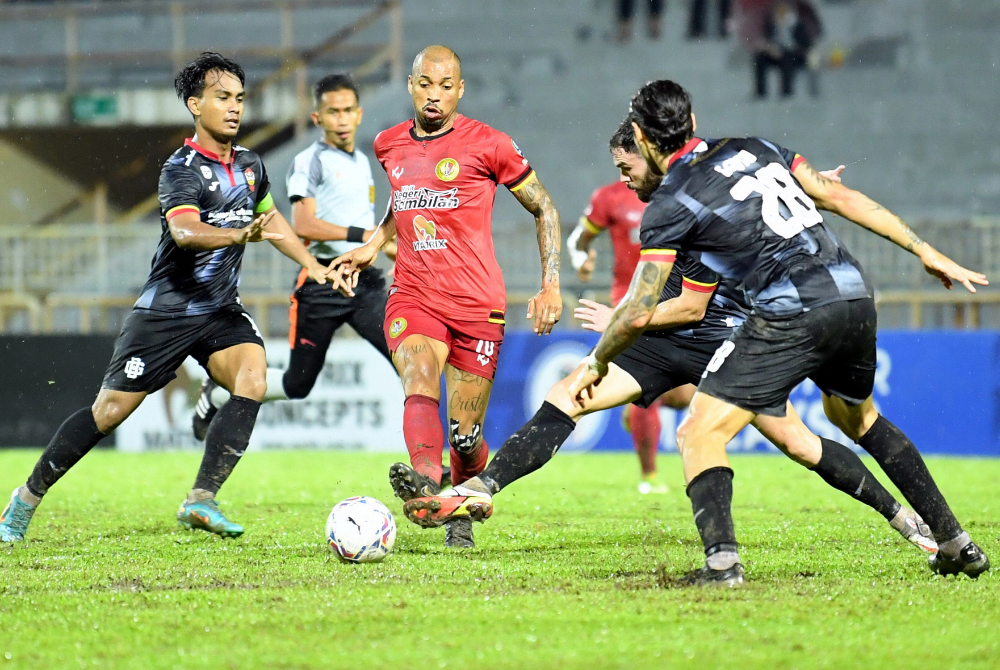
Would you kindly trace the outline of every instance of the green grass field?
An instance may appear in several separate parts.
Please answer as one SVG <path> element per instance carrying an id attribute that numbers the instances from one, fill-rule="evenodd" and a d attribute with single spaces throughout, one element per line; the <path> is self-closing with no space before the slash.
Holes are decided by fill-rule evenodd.
<path id="1" fill-rule="evenodd" d="M 223 510 L 248 528 L 243 539 L 227 540 L 178 529 L 173 517 L 200 461 L 196 454 L 126 455 L 104 451 L 90 455 L 52 491 L 35 517 L 27 544 L 0 548 L 0 669 L 101 668 L 636 668 L 659 667 L 783 668 L 1000 667 L 1000 576 L 990 572 L 978 580 L 934 577 L 923 553 L 902 541 L 878 515 L 828 487 L 815 475 L 777 456 L 736 456 L 734 515 L 750 582 L 741 590 L 671 589 L 668 578 L 700 564 L 701 551 L 675 457 L 661 457 L 661 471 L 672 488 L 668 495 L 643 497 L 634 492 L 637 464 L 629 454 L 565 456 L 499 495 L 493 519 L 476 527 L 478 549 L 455 553 L 442 548 L 443 531 L 421 530 L 405 521 L 385 477 L 392 456 L 317 452 L 251 453 L 222 492 Z M 391 506 L 400 528 L 394 553 L 381 564 L 345 565 L 332 559 L 323 541 L 323 522 L 335 501 L 356 494 L 374 495 Z M 930 459 L 930 465 L 968 531 L 994 559 L 1000 558 L 1000 461 Z M 0 452 L 0 480 L 3 496 L 24 478 L 39 452 Z"/>

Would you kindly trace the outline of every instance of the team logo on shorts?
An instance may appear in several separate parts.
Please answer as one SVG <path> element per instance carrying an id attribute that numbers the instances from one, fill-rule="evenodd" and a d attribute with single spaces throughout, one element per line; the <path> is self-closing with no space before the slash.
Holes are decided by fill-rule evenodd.
<path id="1" fill-rule="evenodd" d="M 416 215 L 413 221 L 414 230 L 418 239 L 413 243 L 414 251 L 426 251 L 447 248 L 447 240 L 443 239 L 437 239 L 437 231 L 435 223 L 427 219 L 421 215 Z"/>
<path id="2" fill-rule="evenodd" d="M 124 367 L 124 371 L 127 378 L 132 379 L 136 379 L 144 373 L 145 363 L 138 357 L 133 357 L 128 361 L 127 361 Z"/>
<path id="3" fill-rule="evenodd" d="M 253 192 L 255 188 L 255 174 L 251 168 L 246 168 L 244 172 L 245 177 L 250 191 Z"/>
<path id="4" fill-rule="evenodd" d="M 458 176 L 460 168 L 458 162 L 452 158 L 443 158 L 437 165 L 435 169 L 436 174 L 439 179 L 446 182 L 449 182 L 453 180 Z"/>
<path id="5" fill-rule="evenodd" d="M 393 320 L 393 321 L 390 325 L 389 331 L 390 337 L 395 338 L 399 336 L 407 327 L 407 322 L 405 318 L 398 318 Z"/>

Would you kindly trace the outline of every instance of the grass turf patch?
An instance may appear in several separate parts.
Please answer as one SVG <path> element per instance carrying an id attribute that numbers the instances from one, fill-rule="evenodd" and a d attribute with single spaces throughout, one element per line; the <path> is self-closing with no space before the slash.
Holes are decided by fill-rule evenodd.
<path id="1" fill-rule="evenodd" d="M 618 668 L 735 666 L 740 668 L 857 667 L 998 667 L 1000 655 L 998 577 L 989 572 L 977 581 L 932 576 L 923 553 L 902 540 L 879 515 L 825 485 L 817 476 L 779 456 L 734 456 L 734 516 L 750 583 L 734 591 L 670 588 L 671 578 L 701 563 L 701 550 L 676 457 L 661 457 L 660 470 L 672 489 L 664 496 L 636 494 L 637 464 L 631 454 L 564 456 L 498 495 L 493 519 L 476 527 L 476 550 L 445 551 L 442 530 L 422 530 L 406 522 L 387 482 L 387 455 L 316 452 L 250 453 L 221 494 L 222 510 L 248 529 L 244 537 L 234 541 L 179 529 L 173 515 L 194 478 L 200 456 L 191 453 L 133 455 L 102 451 L 89 455 L 49 495 L 32 522 L 28 543 L 0 549 L 0 668 L 266 668 L 359 667 Z M 343 565 L 324 548 L 323 525 L 333 503 L 352 495 L 371 495 L 390 505 L 400 526 L 394 553 L 381 564 Z M 929 458 L 929 464 L 965 527 L 988 554 L 1000 557 L 999 461 Z M 39 452 L 9 451 L 0 454 L 0 492 L 22 483 Z"/>

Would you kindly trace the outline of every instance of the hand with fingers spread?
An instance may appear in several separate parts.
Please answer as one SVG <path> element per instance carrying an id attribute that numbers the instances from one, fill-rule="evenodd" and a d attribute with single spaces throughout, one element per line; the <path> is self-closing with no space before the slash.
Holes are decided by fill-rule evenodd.
<path id="1" fill-rule="evenodd" d="M 594 388 L 599 385 L 608 372 L 608 364 L 598 361 L 593 354 L 589 354 L 581 363 L 576 372 L 568 390 L 571 401 L 575 407 L 585 408 L 587 402 L 594 398 Z"/>
<path id="2" fill-rule="evenodd" d="M 606 329 L 609 323 L 614 310 L 612 307 L 593 301 L 586 299 L 579 299 L 580 305 L 574 310 L 574 317 L 579 320 L 584 322 L 581 327 L 599 333 L 603 333 Z"/>
<path id="3" fill-rule="evenodd" d="M 264 241 L 277 241 L 285 239 L 283 234 L 267 232 L 266 227 L 277 214 L 277 209 L 273 209 L 268 212 L 261 214 L 255 218 L 253 222 L 237 232 L 233 243 L 243 245 L 248 243 Z"/>
<path id="4" fill-rule="evenodd" d="M 922 245 L 922 251 L 918 254 L 924 266 L 926 272 L 938 278 L 947 289 L 952 289 L 955 282 L 961 283 L 970 293 L 977 293 L 973 283 L 985 286 L 990 285 L 984 274 L 966 269 L 928 245 Z"/>
<path id="5" fill-rule="evenodd" d="M 551 333 L 554 326 L 560 319 L 562 310 L 562 299 L 558 288 L 550 286 L 541 289 L 537 295 L 529 299 L 526 319 L 534 319 L 533 331 L 539 335 L 546 335 Z"/>

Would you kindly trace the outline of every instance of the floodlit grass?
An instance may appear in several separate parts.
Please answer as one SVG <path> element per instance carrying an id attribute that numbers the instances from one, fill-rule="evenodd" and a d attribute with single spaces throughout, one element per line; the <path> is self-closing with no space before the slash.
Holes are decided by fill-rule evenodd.
<path id="1" fill-rule="evenodd" d="M 643 497 L 634 492 L 638 464 L 630 454 L 565 456 L 499 495 L 493 519 L 476 528 L 478 549 L 456 553 L 443 549 L 443 531 L 423 531 L 405 521 L 388 485 L 386 455 L 311 452 L 251 453 L 223 490 L 223 510 L 249 529 L 243 539 L 225 540 L 177 528 L 173 515 L 193 478 L 200 457 L 194 454 L 91 454 L 51 492 L 36 516 L 26 545 L 0 548 L 0 669 L 103 668 L 631 668 L 662 667 L 721 668 L 1000 667 L 1000 578 L 990 573 L 977 580 L 934 577 L 923 554 L 901 540 L 878 515 L 824 485 L 817 476 L 779 457 L 735 456 L 735 518 L 750 582 L 734 591 L 665 588 L 669 578 L 697 565 L 702 555 L 675 456 L 661 458 L 661 471 L 672 488 L 668 495 Z M 373 495 L 391 506 L 400 525 L 395 552 L 382 564 L 352 566 L 331 559 L 322 538 L 324 520 L 335 501 L 357 494 Z M 931 459 L 930 465 L 965 526 L 988 553 L 1000 559 L 1000 462 L 996 461 Z M 0 477 L 3 495 L 25 478 L 38 452 L 1 452 Z"/>

